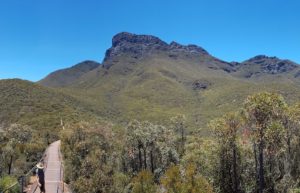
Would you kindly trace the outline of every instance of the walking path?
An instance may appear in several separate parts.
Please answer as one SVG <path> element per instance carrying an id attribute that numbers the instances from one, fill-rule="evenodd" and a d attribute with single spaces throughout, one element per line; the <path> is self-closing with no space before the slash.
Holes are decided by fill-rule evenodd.
<path id="1" fill-rule="evenodd" d="M 46 193 L 63 193 L 64 191 L 63 178 L 63 172 L 61 156 L 60 147 L 60 141 L 56 141 L 49 146 L 47 150 L 45 160 L 44 158 L 45 164 L 45 183 Z M 32 189 L 32 193 L 40 193 L 39 187 Z"/>

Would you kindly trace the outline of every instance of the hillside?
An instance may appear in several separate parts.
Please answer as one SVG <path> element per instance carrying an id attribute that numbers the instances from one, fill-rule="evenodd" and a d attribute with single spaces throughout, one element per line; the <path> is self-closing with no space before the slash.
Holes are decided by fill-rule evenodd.
<path id="1" fill-rule="evenodd" d="M 95 117 L 94 115 L 95 111 L 87 105 L 59 91 L 49 88 L 27 81 L 16 79 L 11 79 L 7 80 L 0 80 L 0 104 L 1 108 L 0 115 L 0 126 L 5 126 L 12 123 L 19 123 L 30 126 L 34 129 L 43 130 L 60 128 L 60 119 L 63 118 L 67 122 L 75 122 L 77 121 Z"/>
<path id="2" fill-rule="evenodd" d="M 178 114 L 185 114 L 191 127 L 204 127 L 209 120 L 224 113 L 238 108 L 247 95 L 264 90 L 281 93 L 291 102 L 300 96 L 299 80 L 297 74 L 299 70 L 299 66 L 293 62 L 272 57 L 258 56 L 241 63 L 223 61 L 211 55 L 201 47 L 194 45 L 182 45 L 175 42 L 167 43 L 154 36 L 144 35 L 137 35 L 124 32 L 112 37 L 112 47 L 107 50 L 102 65 L 90 71 L 84 73 L 68 86 L 62 85 L 63 89 L 74 97 L 98 108 L 102 115 L 114 121 L 127 121 L 132 119 L 149 120 L 161 123 L 168 123 L 169 118 Z M 39 83 L 48 86 L 52 84 L 50 79 L 46 78 Z"/>
<path id="3" fill-rule="evenodd" d="M 53 87 L 68 86 L 75 82 L 78 79 L 84 74 L 98 67 L 100 64 L 96 62 L 87 60 L 75 65 L 74 66 L 69 68 L 56 71 L 50 74 L 46 77 L 40 81 L 40 84 L 47 86 Z"/>

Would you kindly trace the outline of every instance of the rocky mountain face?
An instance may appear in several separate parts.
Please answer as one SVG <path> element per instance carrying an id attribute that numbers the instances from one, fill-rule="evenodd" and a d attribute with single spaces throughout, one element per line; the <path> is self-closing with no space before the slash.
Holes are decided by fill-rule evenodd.
<path id="1" fill-rule="evenodd" d="M 282 60 L 276 57 L 270 57 L 263 55 L 259 55 L 243 62 L 242 65 L 258 65 L 260 66 L 260 70 L 262 73 L 275 74 L 294 71 L 293 70 L 298 67 L 300 66 L 291 61 L 287 60 Z"/>
<path id="2" fill-rule="evenodd" d="M 198 54 L 204 54 L 208 55 L 207 51 L 200 47 L 195 45 L 189 45 L 185 46 L 175 42 L 167 43 L 154 36 L 148 35 L 139 35 L 123 32 L 114 36 L 112 40 L 112 47 L 106 51 L 104 62 L 109 60 L 115 57 L 115 56 L 119 56 L 128 53 L 133 54 L 133 58 L 140 58 L 146 55 L 161 51 L 165 51 L 171 54 L 179 53 Z"/>
<path id="3" fill-rule="evenodd" d="M 236 71 L 244 73 L 244 77 L 247 78 L 256 77 L 258 76 L 271 75 L 289 74 L 288 73 L 294 74 L 294 77 L 297 78 L 297 74 L 296 71 L 299 70 L 299 65 L 289 60 L 283 60 L 276 57 L 270 57 L 263 55 L 259 55 L 242 62 L 243 63 L 234 62 L 231 64 L 235 65 Z"/>
<path id="4" fill-rule="evenodd" d="M 187 45 L 182 45 L 174 41 L 170 43 L 167 43 L 157 37 L 149 35 L 138 35 L 126 32 L 122 32 L 115 35 L 112 39 L 112 46 L 107 50 L 101 67 L 108 69 L 113 65 L 117 63 L 124 63 L 124 56 L 127 56 L 127 65 L 122 67 L 127 71 L 131 71 L 130 64 L 143 63 L 142 59 L 156 57 L 160 54 L 164 54 L 167 60 L 173 61 L 179 59 L 187 61 L 193 59 L 194 62 L 213 70 L 221 70 L 229 74 L 234 77 L 239 78 L 254 79 L 262 76 L 269 75 L 292 74 L 293 78 L 299 79 L 300 75 L 300 69 L 298 64 L 289 60 L 283 60 L 276 57 L 270 57 L 263 55 L 259 55 L 242 62 L 227 62 L 212 56 L 204 49 L 199 46 L 191 44 Z M 70 68 L 59 70 L 50 74 L 38 83 L 46 86 L 55 87 L 62 87 L 74 85 L 85 76 L 100 66 L 100 63 L 92 61 L 84 61 Z"/>
<path id="5" fill-rule="evenodd" d="M 230 72 L 234 71 L 233 66 L 229 63 L 221 60 L 210 55 L 206 50 L 201 47 L 192 44 L 186 45 L 182 45 L 174 41 L 169 44 L 165 42 L 154 36 L 148 35 L 138 35 L 126 32 L 123 32 L 116 35 L 112 38 L 112 47 L 107 50 L 103 62 L 103 67 L 108 69 L 115 63 L 119 61 L 119 57 L 126 55 L 132 59 L 131 63 L 135 63 L 137 59 L 138 60 L 142 59 L 146 57 L 156 57 L 155 55 L 160 54 L 164 54 L 171 59 L 175 59 L 182 58 L 189 61 L 189 58 L 196 58 L 201 64 L 213 69 L 217 70 L 221 69 L 225 71 Z M 198 58 L 204 58 L 205 62 L 201 61 L 202 60 Z"/>

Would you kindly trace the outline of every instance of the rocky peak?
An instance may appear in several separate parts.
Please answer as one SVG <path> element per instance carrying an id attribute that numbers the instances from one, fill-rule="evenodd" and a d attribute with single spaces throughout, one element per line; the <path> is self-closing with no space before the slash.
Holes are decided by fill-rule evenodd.
<path id="1" fill-rule="evenodd" d="M 292 71 L 294 69 L 298 67 L 299 66 L 295 63 L 291 61 L 287 60 L 283 60 L 276 57 L 270 57 L 263 55 L 259 55 L 243 62 L 242 64 L 247 65 L 259 65 L 262 73 L 275 74 Z"/>
<path id="2" fill-rule="evenodd" d="M 174 54 L 182 52 L 192 54 L 208 54 L 208 52 L 202 48 L 198 46 L 194 45 L 182 45 L 176 42 L 172 42 L 168 44 L 157 37 L 150 35 L 138 35 L 126 32 L 121 32 L 113 37 L 112 42 L 112 47 L 106 51 L 104 61 L 107 61 L 115 56 L 119 56 L 125 53 L 130 53 L 133 58 L 139 58 L 145 55 L 158 51 L 166 51 L 170 52 Z"/>
<path id="3" fill-rule="evenodd" d="M 112 46 L 115 47 L 121 45 L 132 44 L 136 44 L 149 45 L 147 46 L 154 45 L 166 45 L 168 44 L 164 42 L 158 38 L 154 36 L 148 35 L 138 35 L 126 32 L 121 32 L 113 37 L 112 42 Z"/>
<path id="4" fill-rule="evenodd" d="M 258 55 L 256 56 L 255 56 L 247 60 L 247 62 L 251 62 L 256 63 L 258 64 L 263 62 L 267 60 L 271 60 L 275 61 L 276 60 L 280 60 L 279 58 L 275 57 L 271 57 L 264 55 Z"/>
<path id="5" fill-rule="evenodd" d="M 171 51 L 180 52 L 197 53 L 204 54 L 208 54 L 208 52 L 204 49 L 196 45 L 194 45 L 190 44 L 185 46 L 186 45 L 182 45 L 176 42 L 172 41 L 169 46 L 169 48 Z"/>
<path id="6" fill-rule="evenodd" d="M 122 32 L 114 36 L 112 40 L 112 47 L 106 51 L 104 61 L 106 61 L 115 56 L 118 56 L 124 53 L 131 53 L 134 58 L 139 58 L 144 55 L 153 51 L 158 50 L 166 50 L 168 46 L 168 44 L 158 38 L 154 36 L 148 35 L 138 35 L 126 32 Z"/>

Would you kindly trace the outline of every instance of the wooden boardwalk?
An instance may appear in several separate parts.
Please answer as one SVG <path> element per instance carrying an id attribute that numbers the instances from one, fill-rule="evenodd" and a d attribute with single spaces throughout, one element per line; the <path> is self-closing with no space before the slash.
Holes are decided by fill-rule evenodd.
<path id="1" fill-rule="evenodd" d="M 46 193 L 62 193 L 64 192 L 63 181 L 63 172 L 61 156 L 60 149 L 60 141 L 56 141 L 49 146 L 46 153 L 45 162 L 45 183 Z M 32 193 L 40 193 L 40 192 L 39 188 L 35 186 L 32 190 Z"/>

